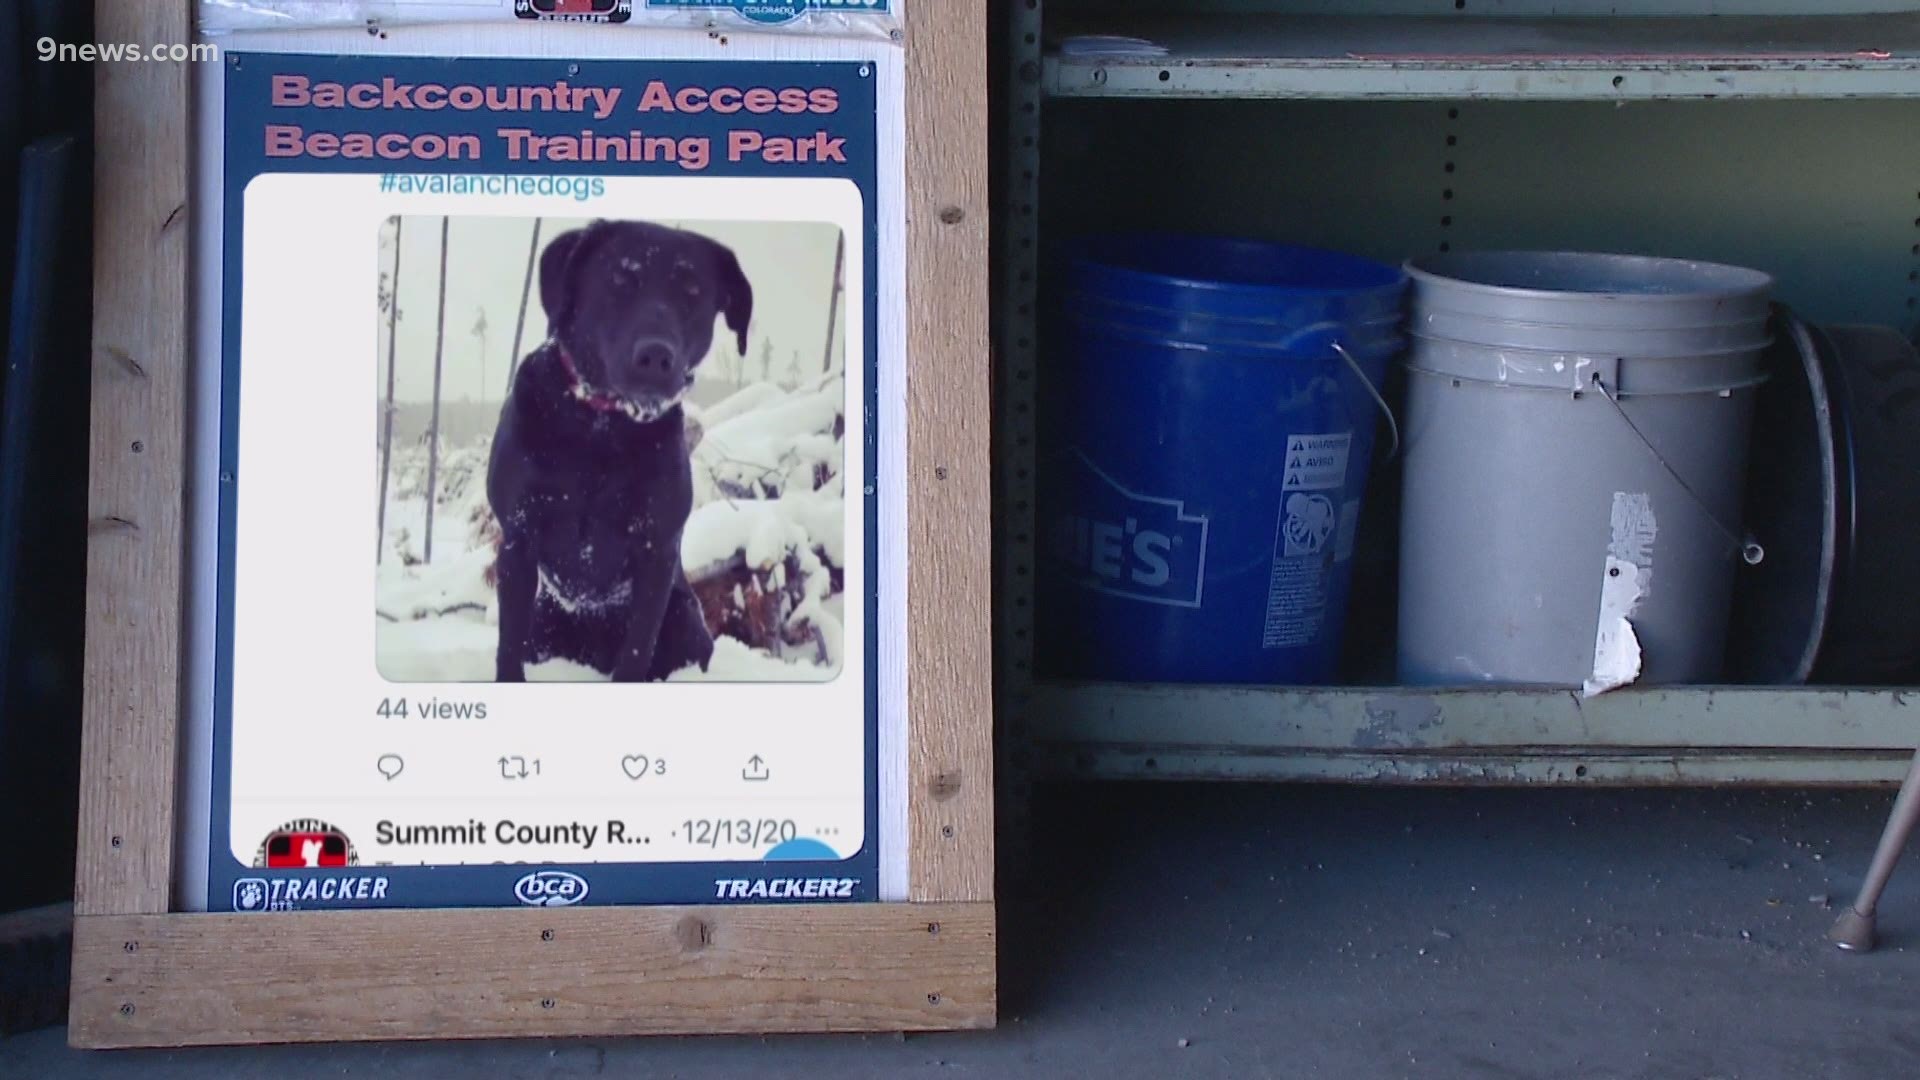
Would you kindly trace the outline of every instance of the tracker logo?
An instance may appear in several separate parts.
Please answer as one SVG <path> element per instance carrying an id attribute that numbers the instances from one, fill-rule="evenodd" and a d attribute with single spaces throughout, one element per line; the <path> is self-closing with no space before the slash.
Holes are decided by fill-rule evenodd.
<path id="1" fill-rule="evenodd" d="M 386 876 L 352 874 L 342 875 L 329 874 L 271 878 L 251 877 L 236 880 L 233 887 L 232 908 L 235 912 L 290 911 L 305 907 L 350 905 L 358 902 L 385 901 L 390 881 Z"/>
<path id="2" fill-rule="evenodd" d="M 566 871 L 549 870 L 530 873 L 519 879 L 514 886 L 514 894 L 523 904 L 546 907 L 567 906 L 579 903 L 588 896 L 589 886 L 583 877 Z"/>
<path id="3" fill-rule="evenodd" d="M 764 899 L 778 900 L 853 899 L 860 880 L 849 878 L 771 878 L 767 879 L 716 879 L 715 899 L 726 900 Z"/>
<path id="4" fill-rule="evenodd" d="M 1077 584 L 1098 592 L 1159 605 L 1194 608 L 1201 605 L 1209 521 L 1205 516 L 1187 514 L 1183 501 L 1137 494 L 1120 484 L 1077 450 L 1060 461 L 1058 491 L 1063 497 L 1050 502 L 1068 508 L 1048 524 L 1052 554 Z"/>

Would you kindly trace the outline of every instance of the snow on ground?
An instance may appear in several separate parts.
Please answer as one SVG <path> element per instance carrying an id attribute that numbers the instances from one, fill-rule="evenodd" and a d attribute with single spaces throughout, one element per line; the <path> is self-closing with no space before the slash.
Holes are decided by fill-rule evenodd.
<path id="1" fill-rule="evenodd" d="M 826 376 L 792 393 L 768 394 L 762 385 L 749 387 L 702 413 L 703 439 L 692 455 L 697 503 L 713 497 L 768 499 L 799 492 L 838 491 L 842 455 L 839 420 L 846 393 L 842 376 Z M 750 395 L 752 405 L 733 410 L 736 399 Z"/>
<path id="2" fill-rule="evenodd" d="M 695 668 L 688 668 L 670 677 L 668 681 L 679 682 L 824 681 L 832 677 L 833 669 L 813 664 L 805 660 L 785 660 L 762 650 L 751 649 L 734 638 L 722 636 L 715 640 L 715 650 L 707 671 L 702 672 Z"/>
<path id="3" fill-rule="evenodd" d="M 845 561 L 842 414 L 845 383 L 840 375 L 811 379 L 792 392 L 772 383 L 751 384 L 699 413 L 704 435 L 693 456 L 696 506 L 684 532 L 681 561 L 697 590 L 718 598 L 729 625 L 754 624 L 768 641 L 758 648 L 718 632 L 710 669 L 682 671 L 672 681 L 819 681 L 834 677 L 844 656 L 843 599 L 834 580 Z M 498 621 L 491 575 L 497 532 L 484 494 L 488 443 L 483 439 L 470 446 L 442 448 L 434 501 L 433 560 L 426 562 L 427 446 L 394 448 L 380 563 L 376 571 L 376 654 L 382 676 L 399 682 L 492 681 Z M 529 681 L 605 681 L 606 675 L 569 661 L 555 660 L 529 667 Z M 777 605 L 774 627 L 759 626 L 768 597 Z"/>

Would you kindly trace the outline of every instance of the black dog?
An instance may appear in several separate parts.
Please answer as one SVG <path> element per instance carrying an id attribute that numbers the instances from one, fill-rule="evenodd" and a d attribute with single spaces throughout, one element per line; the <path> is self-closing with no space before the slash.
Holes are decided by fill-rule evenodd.
<path id="1" fill-rule="evenodd" d="M 559 656 L 584 663 L 622 682 L 656 681 L 693 664 L 706 667 L 714 645 L 681 563 L 681 538 L 694 495 L 681 401 L 713 340 L 715 316 L 723 316 L 744 354 L 753 304 L 752 290 L 730 248 L 701 235 L 647 223 L 601 221 L 554 238 L 540 257 L 540 296 L 549 321 L 549 338 L 520 365 L 494 435 L 487 484 L 488 500 L 503 533 L 497 563 L 499 633 L 496 679 L 522 682 L 527 664 Z"/>

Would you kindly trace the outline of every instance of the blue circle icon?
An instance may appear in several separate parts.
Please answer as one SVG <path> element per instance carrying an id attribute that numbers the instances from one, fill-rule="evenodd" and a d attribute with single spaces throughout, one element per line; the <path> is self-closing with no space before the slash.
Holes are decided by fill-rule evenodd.
<path id="1" fill-rule="evenodd" d="M 817 840 L 809 838 L 797 838 L 782 843 L 771 849 L 765 857 L 766 861 L 838 861 L 840 857 L 832 848 Z"/>

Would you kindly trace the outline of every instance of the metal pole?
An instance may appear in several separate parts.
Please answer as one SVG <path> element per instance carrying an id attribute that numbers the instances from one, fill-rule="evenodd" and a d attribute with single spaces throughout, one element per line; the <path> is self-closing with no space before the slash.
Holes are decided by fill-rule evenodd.
<path id="1" fill-rule="evenodd" d="M 402 218 L 395 216 L 394 244 L 395 248 L 392 285 L 389 296 L 387 365 L 388 367 L 381 447 L 381 475 L 377 513 L 376 566 L 383 562 L 385 530 L 384 525 L 389 485 L 393 428 L 395 408 L 395 358 L 397 338 L 397 318 L 401 260 Z"/>
<path id="2" fill-rule="evenodd" d="M 428 437 L 429 451 L 429 470 L 426 499 L 425 531 L 423 561 L 430 564 L 432 557 L 433 527 L 437 480 L 438 436 L 442 383 L 442 362 L 444 349 L 449 217 L 442 217 L 439 286 L 432 408 Z"/>
<path id="3" fill-rule="evenodd" d="M 529 249 L 524 280 L 510 355 L 507 392 L 511 392 L 511 380 L 521 356 L 522 337 L 530 295 L 533 285 L 542 224 L 542 219 L 535 218 Z"/>
<path id="4" fill-rule="evenodd" d="M 1876 928 L 1877 904 L 1906 845 L 1920 819 L 1920 753 L 1917 753 L 1897 797 L 1858 896 L 1829 933 L 1829 939 L 1842 950 L 1870 952 L 1876 945 Z"/>
<path id="5" fill-rule="evenodd" d="M 834 340 L 837 326 L 837 318 L 843 286 L 842 280 L 844 264 L 845 244 L 845 232 L 841 231 L 836 246 L 836 255 L 829 309 L 829 321 L 824 352 L 823 372 L 830 372 L 832 368 Z"/>

